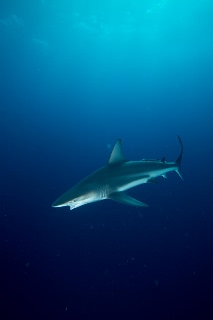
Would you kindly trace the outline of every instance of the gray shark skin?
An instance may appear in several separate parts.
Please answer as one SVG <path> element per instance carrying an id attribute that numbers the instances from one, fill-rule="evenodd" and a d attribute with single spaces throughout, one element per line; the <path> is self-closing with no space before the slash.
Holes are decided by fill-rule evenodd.
<path id="1" fill-rule="evenodd" d="M 165 178 L 167 173 L 172 171 L 176 171 L 182 179 L 182 176 L 180 170 L 183 151 L 183 143 L 178 135 L 178 139 L 180 146 L 180 153 L 175 162 L 167 162 L 164 157 L 162 160 L 148 160 L 144 159 L 140 161 L 127 161 L 123 155 L 121 141 L 122 140 L 118 139 L 113 149 L 108 163 L 82 180 L 57 199 L 52 205 L 52 207 L 58 207 L 69 206 L 71 210 L 86 204 L 106 199 L 109 199 L 117 201 L 121 203 L 142 207 L 147 207 L 148 205 L 131 197 L 125 193 L 126 190 L 145 183 L 155 182 L 157 177 L 162 176 Z"/>

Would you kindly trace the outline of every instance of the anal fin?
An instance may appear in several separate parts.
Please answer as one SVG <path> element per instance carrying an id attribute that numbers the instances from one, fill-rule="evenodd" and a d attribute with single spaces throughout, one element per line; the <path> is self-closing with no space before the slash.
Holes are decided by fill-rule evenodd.
<path id="1" fill-rule="evenodd" d="M 144 207 L 148 207 L 148 205 L 142 202 L 131 197 L 125 193 L 123 192 L 117 192 L 110 194 L 109 199 L 111 199 L 118 202 L 125 204 L 136 206 Z"/>
<path id="2" fill-rule="evenodd" d="M 146 182 L 151 183 L 155 183 L 156 184 L 158 182 L 156 178 L 151 178 Z"/>

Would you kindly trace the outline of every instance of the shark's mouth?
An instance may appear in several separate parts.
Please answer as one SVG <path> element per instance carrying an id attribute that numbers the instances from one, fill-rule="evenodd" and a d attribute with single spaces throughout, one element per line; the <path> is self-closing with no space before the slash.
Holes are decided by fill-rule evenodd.
<path id="1" fill-rule="evenodd" d="M 67 203 L 66 205 L 70 207 L 70 210 L 72 210 L 79 207 L 89 203 L 98 201 L 99 200 L 103 200 L 98 198 L 97 198 L 95 193 L 91 192 L 90 194 L 85 197 L 85 196 L 80 197 L 75 199 L 68 202 Z"/>
<path id="2" fill-rule="evenodd" d="M 70 210 L 72 210 L 85 204 L 87 203 L 77 202 L 70 202 L 67 204 L 70 208 Z"/>

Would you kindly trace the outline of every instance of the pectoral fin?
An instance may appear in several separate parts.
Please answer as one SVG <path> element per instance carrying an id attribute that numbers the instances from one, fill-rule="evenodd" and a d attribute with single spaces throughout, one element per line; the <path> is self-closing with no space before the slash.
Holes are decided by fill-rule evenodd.
<path id="1" fill-rule="evenodd" d="M 111 199 L 118 202 L 125 204 L 136 206 L 144 207 L 148 207 L 148 205 L 142 202 L 131 197 L 125 193 L 123 192 L 117 192 L 110 194 L 109 199 Z"/>

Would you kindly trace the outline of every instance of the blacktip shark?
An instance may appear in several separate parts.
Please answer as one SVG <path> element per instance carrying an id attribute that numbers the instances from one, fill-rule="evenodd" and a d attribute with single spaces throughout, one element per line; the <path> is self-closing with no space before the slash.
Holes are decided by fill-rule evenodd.
<path id="1" fill-rule="evenodd" d="M 165 178 L 167 173 L 175 170 L 182 179 L 182 176 L 180 170 L 183 151 L 183 145 L 180 137 L 177 135 L 180 146 L 180 153 L 175 162 L 167 162 L 165 158 L 153 160 L 145 159 L 138 161 L 127 161 L 123 154 L 122 149 L 121 139 L 117 140 L 107 164 L 89 175 L 74 186 L 56 200 L 52 205 L 54 207 L 58 207 L 69 206 L 71 210 L 86 204 L 106 199 L 110 199 L 125 204 L 141 207 L 147 207 L 148 205 L 127 195 L 125 191 L 138 185 L 151 182 L 155 182 L 157 177 L 161 176 Z"/>

